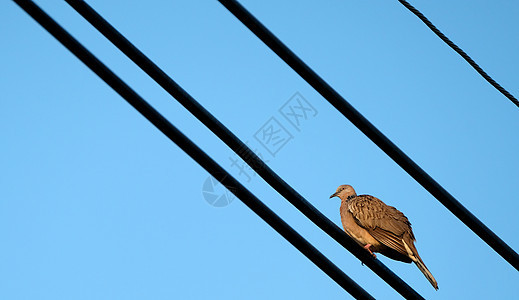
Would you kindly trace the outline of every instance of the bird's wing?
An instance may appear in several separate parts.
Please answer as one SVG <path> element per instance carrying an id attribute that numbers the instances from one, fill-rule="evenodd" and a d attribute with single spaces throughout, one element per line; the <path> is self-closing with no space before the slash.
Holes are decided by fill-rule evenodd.
<path id="1" fill-rule="evenodd" d="M 415 238 L 412 231 L 411 225 L 407 218 L 404 214 L 393 207 L 387 205 L 375 197 L 367 195 L 360 195 L 348 201 L 348 209 L 353 216 L 357 224 L 367 230 L 371 236 L 381 243 L 408 257 L 415 262 L 418 267 L 430 282 L 435 289 L 438 289 L 438 285 L 435 279 L 431 273 L 427 268 L 420 257 L 414 244 Z"/>
<path id="2" fill-rule="evenodd" d="M 405 215 L 393 207 L 387 205 L 377 198 L 369 195 L 361 195 L 351 199 L 348 203 L 348 209 L 352 214 L 358 225 L 364 228 L 377 240 L 383 244 L 405 255 L 409 255 L 403 240 L 405 234 L 407 239 L 411 239 L 411 245 L 414 238 L 410 223 Z"/>

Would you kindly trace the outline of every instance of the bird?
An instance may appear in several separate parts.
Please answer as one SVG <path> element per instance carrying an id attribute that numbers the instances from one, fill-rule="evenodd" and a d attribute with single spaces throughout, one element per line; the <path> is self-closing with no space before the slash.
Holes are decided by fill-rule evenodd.
<path id="1" fill-rule="evenodd" d="M 375 251 L 392 259 L 403 262 L 408 263 L 414 262 L 419 269 L 425 276 L 434 288 L 438 291 L 438 286 L 437 282 L 420 257 L 414 244 L 415 238 L 408 218 L 401 212 L 394 207 L 387 205 L 379 199 L 370 195 L 357 195 L 354 189 L 351 185 L 340 185 L 335 192 L 330 198 L 337 197 L 341 198 L 340 214 L 343 227 L 346 233 L 365 249 L 376 259 Z"/>

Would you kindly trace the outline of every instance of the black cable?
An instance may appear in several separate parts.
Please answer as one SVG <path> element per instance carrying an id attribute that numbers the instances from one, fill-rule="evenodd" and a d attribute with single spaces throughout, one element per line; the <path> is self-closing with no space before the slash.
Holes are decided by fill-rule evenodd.
<path id="1" fill-rule="evenodd" d="M 515 268 L 519 271 L 519 257 L 517 253 L 468 210 L 422 169 L 361 114 L 296 55 L 241 5 L 236 0 L 219 0 L 220 3 L 247 27 L 274 52 L 317 91 L 331 104 L 348 119 L 390 157 L 436 198 L 457 217 L 492 248 Z"/>
<path id="2" fill-rule="evenodd" d="M 133 45 L 84 1 L 72 0 L 65 0 L 70 5 L 142 69 L 218 137 L 248 164 L 269 184 L 314 223 L 352 253 L 404 297 L 408 299 L 423 299 L 420 295 L 379 261 L 372 258 L 367 252 L 348 236 L 336 225 L 299 194 L 274 172 L 252 151 L 230 131 L 147 57 Z"/>
<path id="3" fill-rule="evenodd" d="M 246 205 L 330 277 L 354 297 L 361 299 L 375 299 L 357 284 L 300 235 L 242 185 L 213 160 L 150 105 L 84 47 L 33 2 L 28 0 L 14 0 L 17 4 L 95 73 L 111 87 L 142 115 L 215 178 L 235 195 Z"/>
<path id="4" fill-rule="evenodd" d="M 466 61 L 488 82 L 506 97 L 519 107 L 519 101 L 510 93 L 505 89 L 485 72 L 473 59 L 453 42 L 447 37 L 423 15 L 420 11 L 404 0 L 397 0 L 415 15 L 428 27 L 442 40 L 450 47 L 456 52 Z"/>

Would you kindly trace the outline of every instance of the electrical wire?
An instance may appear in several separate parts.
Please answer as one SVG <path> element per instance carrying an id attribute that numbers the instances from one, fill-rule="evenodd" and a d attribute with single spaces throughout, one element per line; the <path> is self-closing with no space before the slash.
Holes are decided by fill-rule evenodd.
<path id="1" fill-rule="evenodd" d="M 417 9 L 405 0 L 397 0 L 405 7 L 415 15 L 430 29 L 443 41 L 451 48 L 456 52 L 466 61 L 488 82 L 495 88 L 511 101 L 519 108 L 519 101 L 510 93 L 505 89 L 484 71 L 470 56 L 447 37 L 429 20 Z"/>
<path id="2" fill-rule="evenodd" d="M 348 236 L 341 229 L 325 216 L 267 166 L 263 161 L 229 130 L 148 58 L 85 2 L 76 0 L 65 0 L 71 6 L 144 71 L 218 137 L 238 155 L 270 185 L 314 223 L 359 259 L 404 297 L 408 299 L 423 299 L 420 295 L 378 260 L 371 258 L 373 257 Z"/>
<path id="3" fill-rule="evenodd" d="M 143 116 L 223 185 L 235 195 L 248 207 L 273 228 L 324 272 L 354 297 L 360 299 L 375 299 L 357 284 L 300 235 L 242 185 L 213 160 L 133 90 L 83 46 L 34 3 L 28 0 L 13 0 L 17 4 L 69 50 L 112 88 Z"/>
<path id="4" fill-rule="evenodd" d="M 338 93 L 297 56 L 237 1 L 233 0 L 217 0 L 262 41 L 333 106 L 359 129 L 393 160 L 429 192 L 450 211 L 493 249 L 515 268 L 519 271 L 519 257 L 517 253 L 476 217 L 411 159 L 361 114 Z"/>

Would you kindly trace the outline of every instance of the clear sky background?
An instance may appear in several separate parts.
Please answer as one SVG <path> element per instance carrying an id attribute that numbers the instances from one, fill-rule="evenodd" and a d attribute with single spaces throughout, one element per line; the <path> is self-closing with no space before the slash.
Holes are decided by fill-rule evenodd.
<path id="1" fill-rule="evenodd" d="M 202 190 L 209 175 L 163 135 L 10 0 L 0 2 L 0 131 L 0 299 L 344 299 L 350 296 L 238 200 L 219 208 L 207 202 Z M 380 255 L 379 259 L 428 299 L 497 299 L 518 296 L 519 273 L 492 250 L 341 115 L 216 1 L 87 1 L 241 139 L 262 154 L 268 165 L 322 212 L 340 226 L 339 200 L 328 198 L 340 184 L 352 184 L 360 194 L 371 194 L 403 211 L 412 222 L 420 254 L 440 285 L 436 292 L 414 265 L 396 262 Z M 484 80 L 397 1 L 245 1 L 240 2 L 398 146 L 506 242 L 518 251 L 519 109 Z M 262 180 L 247 170 L 240 174 L 234 153 L 63 2 L 38 0 L 38 4 L 241 182 L 377 299 L 400 299 L 399 295 L 347 251 L 312 224 Z M 519 21 L 519 4 L 515 1 L 416 1 L 411 2 L 517 98 L 519 94 Z M 253 135 L 273 117 L 293 136 L 273 157 Z M 278 111 L 297 91 L 316 110 L 295 129 Z M 215 195 L 226 195 L 217 187 Z"/>

